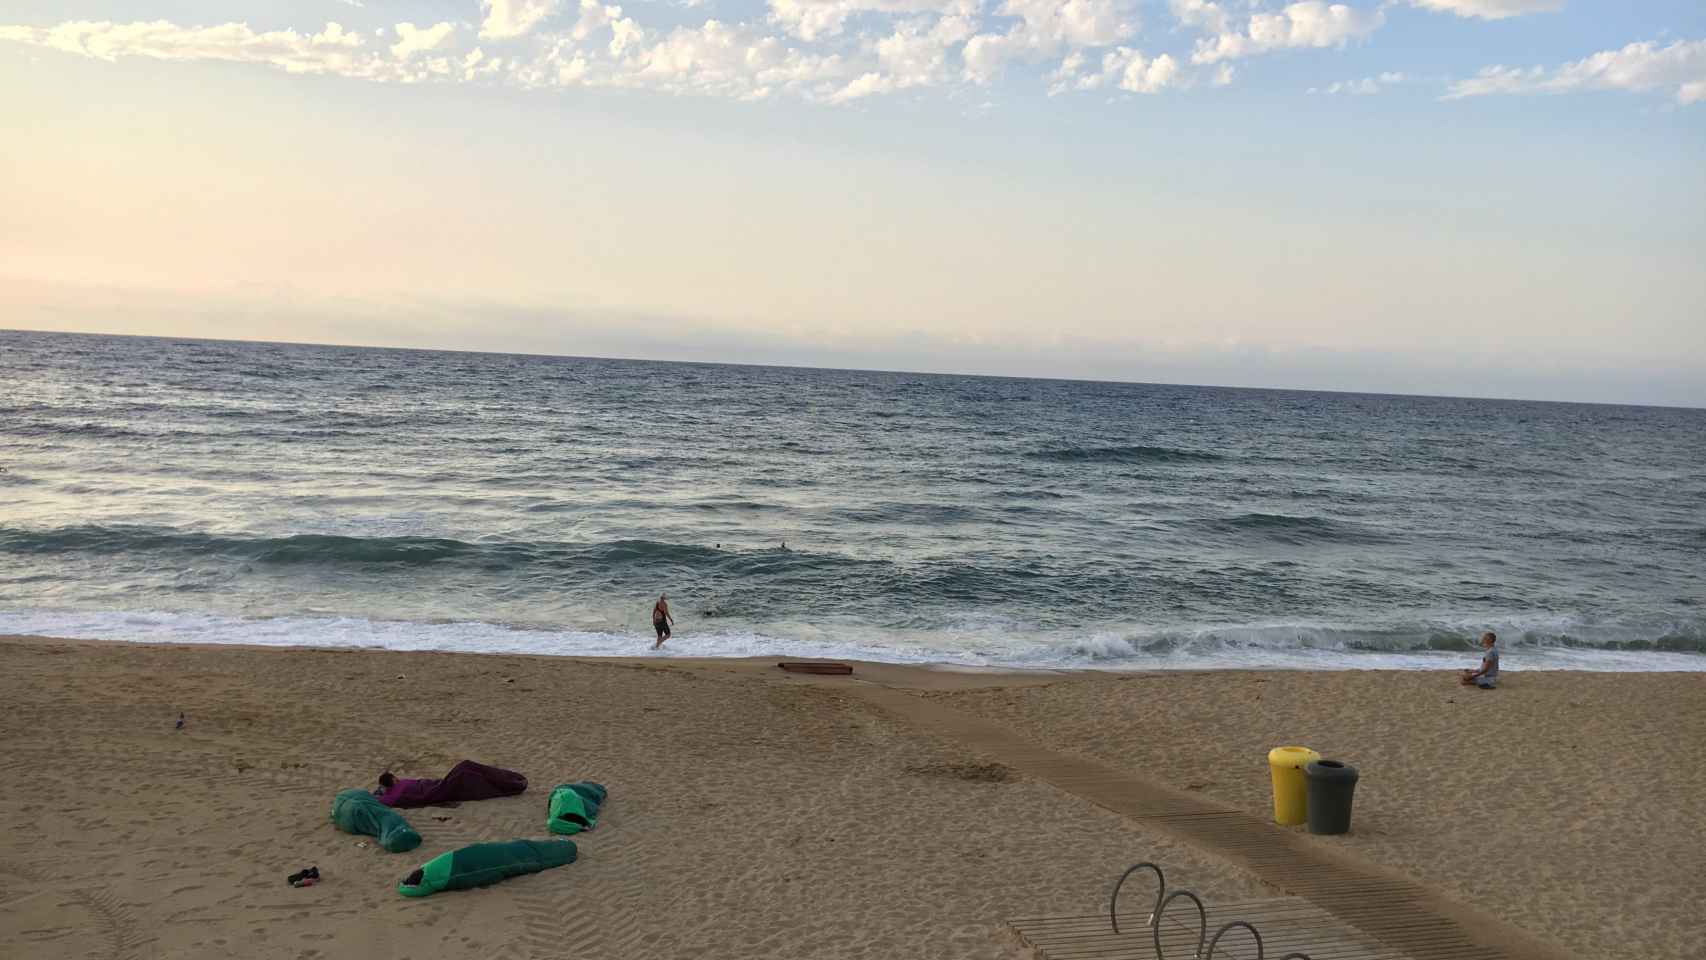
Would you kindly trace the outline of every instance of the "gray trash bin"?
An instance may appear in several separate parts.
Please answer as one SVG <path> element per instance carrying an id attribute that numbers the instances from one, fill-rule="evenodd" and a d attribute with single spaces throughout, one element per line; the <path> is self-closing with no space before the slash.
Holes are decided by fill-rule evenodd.
<path id="1" fill-rule="evenodd" d="M 1311 834 L 1346 834 L 1350 828 L 1354 790 L 1359 777 L 1357 769 L 1339 761 L 1325 759 L 1308 763 L 1304 771 L 1307 781 L 1307 827 Z"/>

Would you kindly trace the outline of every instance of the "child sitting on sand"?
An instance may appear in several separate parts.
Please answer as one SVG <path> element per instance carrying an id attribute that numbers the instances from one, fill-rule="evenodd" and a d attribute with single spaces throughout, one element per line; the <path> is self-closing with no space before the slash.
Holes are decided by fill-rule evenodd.
<path id="1" fill-rule="evenodd" d="M 1460 684 L 1466 686 L 1473 685 L 1483 689 L 1493 689 L 1497 687 L 1500 654 L 1496 646 L 1497 638 L 1491 630 L 1482 634 L 1481 641 L 1484 652 L 1479 670 L 1460 670 Z"/>

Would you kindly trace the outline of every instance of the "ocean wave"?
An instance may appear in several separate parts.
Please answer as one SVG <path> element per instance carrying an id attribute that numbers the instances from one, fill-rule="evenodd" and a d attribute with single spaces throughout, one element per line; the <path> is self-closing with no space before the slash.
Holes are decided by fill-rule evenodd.
<path id="1" fill-rule="evenodd" d="M 409 537 L 385 537 L 373 538 L 318 534 L 250 538 L 165 530 L 149 527 L 88 525 L 34 530 L 0 528 L 0 551 L 30 554 L 85 552 L 105 554 L 166 551 L 198 555 L 234 557 L 262 562 L 290 563 L 339 562 L 373 563 L 392 562 L 425 563 L 478 550 L 475 545 L 452 539 Z"/>
<path id="2" fill-rule="evenodd" d="M 1218 454 L 1196 450 L 1144 445 L 1092 446 L 1091 447 L 1073 446 L 1048 448 L 1027 453 L 1027 458 L 1058 463 L 1083 464 L 1090 463 L 1131 464 L 1216 462 L 1228 459 Z"/>
<path id="3" fill-rule="evenodd" d="M 829 511 L 829 515 L 837 519 L 860 524 L 915 524 L 946 525 L 969 523 L 979 518 L 978 511 L 970 507 L 953 504 L 882 502 L 859 507 L 843 506 Z"/>
<path id="4" fill-rule="evenodd" d="M 1152 659 L 1158 657 L 1261 659 L 1266 654 L 1332 654 L 1351 664 L 1367 655 L 1477 654 L 1478 636 L 1488 628 L 1499 636 L 1502 649 L 1539 657 L 1577 653 L 1637 654 L 1660 653 L 1697 656 L 1706 654 L 1706 621 L 1676 621 L 1643 625 L 1571 623 L 1567 618 L 1539 617 L 1471 623 L 1428 621 L 1383 625 L 1269 624 L 1233 624 L 1163 628 L 1142 627 L 1096 631 L 1091 637 L 1067 642 L 1066 651 L 1095 662 Z M 1668 660 L 1674 669 L 1706 669 L 1706 656 L 1698 662 Z"/>
<path id="5" fill-rule="evenodd" d="M 1368 544 L 1389 542 L 1391 538 L 1382 532 L 1363 524 L 1317 516 L 1296 516 L 1256 512 L 1225 518 L 1195 519 L 1184 522 L 1195 527 L 1246 539 L 1252 538 L 1290 545 L 1333 544 Z"/>
<path id="6" fill-rule="evenodd" d="M 106 439 L 137 439 L 151 437 L 149 433 L 115 425 L 96 422 L 63 423 L 23 420 L 4 428 L 3 433 L 14 437 L 34 439 L 79 438 Z"/>
<path id="7" fill-rule="evenodd" d="M 21 420 L 0 426 L 0 436 L 37 440 L 76 439 L 109 440 L 174 440 L 183 439 L 206 440 L 237 436 L 238 434 L 202 429 L 181 428 L 149 429 L 93 421 L 73 422 L 54 422 L 42 420 Z"/>
<path id="8" fill-rule="evenodd" d="M 708 512 L 726 512 L 741 513 L 779 510 L 781 505 L 735 497 L 695 501 L 686 505 L 691 509 Z"/>
<path id="9" fill-rule="evenodd" d="M 168 530 L 154 527 L 84 525 L 41 529 L 0 528 L 0 553 L 45 554 L 81 552 L 101 554 L 174 554 L 187 558 L 221 558 L 280 565 L 426 565 L 444 562 L 467 565 L 488 572 L 519 572 L 530 566 L 567 571 L 604 571 L 620 567 L 671 569 L 720 567 L 730 575 L 770 571 L 783 564 L 794 573 L 870 563 L 836 555 L 774 548 L 727 552 L 712 547 L 637 539 L 579 542 L 506 540 L 471 542 L 452 538 L 411 536 L 356 536 L 307 532 L 284 536 L 244 536 Z"/>

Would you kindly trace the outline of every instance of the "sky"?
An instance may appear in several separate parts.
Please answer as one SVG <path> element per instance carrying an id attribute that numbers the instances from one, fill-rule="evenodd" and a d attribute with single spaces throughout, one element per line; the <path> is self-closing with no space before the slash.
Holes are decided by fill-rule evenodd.
<path id="1" fill-rule="evenodd" d="M 690 360 L 1706 406 L 1706 4 L 1695 0 L 1302 0 L 579 0 L 12 0 L 0 8 L 0 327 Z"/>

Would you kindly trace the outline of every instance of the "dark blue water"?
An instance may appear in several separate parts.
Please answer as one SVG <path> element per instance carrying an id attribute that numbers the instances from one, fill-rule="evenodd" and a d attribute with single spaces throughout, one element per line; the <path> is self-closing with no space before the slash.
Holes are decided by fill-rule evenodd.
<path id="1" fill-rule="evenodd" d="M 1484 627 L 1500 631 L 1516 664 L 1615 669 L 1706 667 L 1706 411 L 0 332 L 0 631 L 95 637 L 631 654 L 649 647 L 651 599 L 668 590 L 680 621 L 674 654 L 816 653 L 912 661 L 1128 667 L 1230 665 L 1440 666 Z"/>

